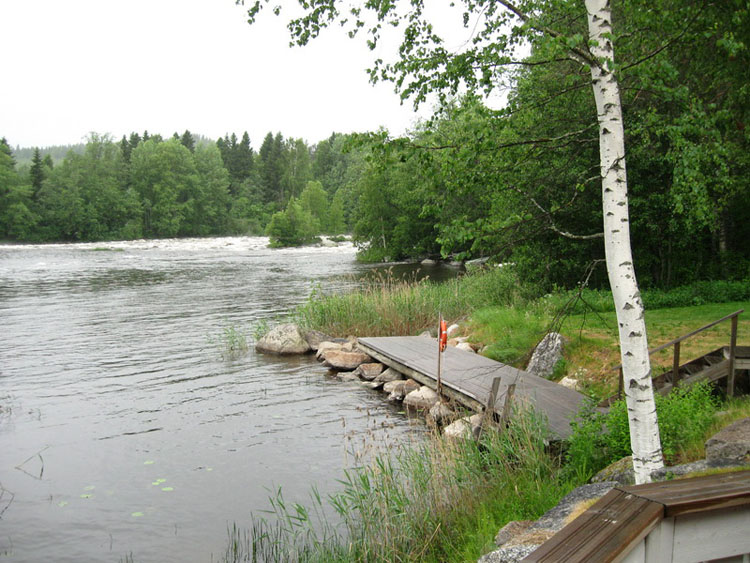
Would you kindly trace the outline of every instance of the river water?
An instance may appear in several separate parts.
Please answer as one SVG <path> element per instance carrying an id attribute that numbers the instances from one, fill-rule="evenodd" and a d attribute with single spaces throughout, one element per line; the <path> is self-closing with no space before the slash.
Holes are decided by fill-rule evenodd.
<path id="1" fill-rule="evenodd" d="M 332 248 L 268 249 L 266 238 L 226 238 L 31 246 L 0 246 L 0 560 L 38 562 L 118 561 L 131 553 L 136 562 L 216 561 L 227 545 L 227 526 L 250 527 L 251 514 L 269 508 L 268 500 L 280 486 L 287 501 L 307 502 L 313 484 L 323 494 L 335 491 L 344 468 L 356 465 L 359 454 L 408 440 L 421 431 L 379 393 L 333 377 L 311 357 L 276 358 L 250 352 L 236 359 L 224 357 L 221 334 L 231 328 L 250 333 L 259 320 L 271 320 L 306 299 L 315 285 L 328 292 L 353 287 L 369 267 L 356 264 L 354 248 L 348 243 Z"/>

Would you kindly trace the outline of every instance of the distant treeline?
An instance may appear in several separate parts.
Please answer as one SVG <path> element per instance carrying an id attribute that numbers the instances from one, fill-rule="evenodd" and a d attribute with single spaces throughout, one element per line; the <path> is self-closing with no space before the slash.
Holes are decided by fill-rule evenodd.
<path id="1" fill-rule="evenodd" d="M 58 162 L 51 155 L 60 154 L 61 146 L 51 150 L 25 149 L 19 153 L 31 152 L 29 164 L 19 165 L 5 138 L 0 143 L 0 237 L 9 240 L 41 242 L 248 234 L 270 233 L 278 244 L 300 244 L 321 233 L 338 234 L 349 230 L 352 218 L 349 212 L 353 188 L 348 169 L 357 167 L 362 159 L 356 151 L 345 152 L 348 137 L 336 134 L 312 147 L 299 139 L 286 139 L 280 134 L 268 133 L 257 152 L 251 146 L 248 134 L 226 136 L 215 142 L 185 132 L 167 139 L 154 135 L 133 133 L 117 142 L 107 135 L 91 134 L 83 146 L 71 146 Z"/>

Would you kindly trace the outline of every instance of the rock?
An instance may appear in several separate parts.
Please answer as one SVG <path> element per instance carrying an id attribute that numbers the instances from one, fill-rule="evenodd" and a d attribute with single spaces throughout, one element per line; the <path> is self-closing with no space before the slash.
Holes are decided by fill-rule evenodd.
<path id="1" fill-rule="evenodd" d="M 383 386 L 383 382 L 373 381 L 361 381 L 362 385 L 371 389 L 379 389 Z"/>
<path id="2" fill-rule="evenodd" d="M 453 439 L 467 439 L 473 437 L 472 426 L 468 417 L 464 417 L 453 422 L 443 429 L 443 433 L 445 437 Z"/>
<path id="3" fill-rule="evenodd" d="M 435 267 L 439 264 L 438 261 L 431 259 L 427 258 L 423 260 L 419 263 L 423 266 L 431 267 Z"/>
<path id="4" fill-rule="evenodd" d="M 574 490 L 563 498 L 558 505 L 546 512 L 540 519 L 533 523 L 524 531 L 509 538 L 501 548 L 482 557 L 479 561 L 483 563 L 514 563 L 524 558 L 565 526 L 573 513 L 579 510 L 582 502 L 601 497 L 618 484 L 613 482 L 600 483 L 585 485 Z"/>
<path id="5" fill-rule="evenodd" d="M 516 563 L 521 561 L 535 550 L 537 549 L 538 545 L 517 545 L 519 546 L 505 547 L 489 553 L 481 557 L 478 561 L 478 563 Z"/>
<path id="6" fill-rule="evenodd" d="M 457 324 L 452 324 L 447 328 L 446 332 L 448 337 L 451 337 L 455 332 L 459 330 L 460 326 Z"/>
<path id="7" fill-rule="evenodd" d="M 304 338 L 296 324 L 283 324 L 277 326 L 272 329 L 256 343 L 256 351 L 263 353 L 268 353 L 284 355 L 291 354 L 304 354 L 311 350 L 310 346 Z"/>
<path id="8" fill-rule="evenodd" d="M 316 357 L 319 361 L 323 361 L 325 352 L 329 350 L 342 350 L 343 344 L 344 343 L 332 341 L 324 341 L 319 343 L 316 355 Z"/>
<path id="9" fill-rule="evenodd" d="M 431 338 L 432 336 L 431 332 L 428 330 L 426 330 L 424 331 L 417 336 Z"/>
<path id="10" fill-rule="evenodd" d="M 455 414 L 451 408 L 443 401 L 440 401 L 431 407 L 428 414 L 431 419 L 438 425 L 444 425 L 449 420 L 454 419 Z"/>
<path id="11" fill-rule="evenodd" d="M 522 521 L 513 521 L 509 522 L 502 528 L 499 531 L 495 537 L 495 542 L 498 547 L 500 547 L 509 542 L 512 538 L 521 535 L 535 522 L 531 520 L 524 520 Z"/>
<path id="12" fill-rule="evenodd" d="M 390 401 L 402 401 L 406 395 L 420 388 L 420 384 L 412 379 L 408 379 L 406 380 L 398 380 L 386 382 L 383 386 L 383 390 L 389 394 L 388 399 Z"/>
<path id="13" fill-rule="evenodd" d="M 683 476 L 697 472 L 701 472 L 709 469 L 709 465 L 705 459 L 675 466 L 665 467 L 656 470 L 651 473 L 651 477 L 652 481 L 663 481 L 673 479 L 674 477 Z"/>
<path id="14" fill-rule="evenodd" d="M 707 440 L 705 444 L 706 456 L 706 460 L 709 465 L 722 465 L 737 464 L 741 465 L 750 463 L 750 417 L 737 421 L 723 429 Z"/>
<path id="15" fill-rule="evenodd" d="M 482 414 L 478 413 L 469 417 L 464 417 L 455 421 L 443 429 L 443 432 L 446 437 L 456 439 L 465 439 L 472 438 L 477 435 L 482 421 Z"/>
<path id="16" fill-rule="evenodd" d="M 420 389 L 412 391 L 405 396 L 403 401 L 404 405 L 417 409 L 429 410 L 439 399 L 437 393 L 427 386 L 422 386 Z"/>
<path id="17" fill-rule="evenodd" d="M 359 376 L 354 373 L 355 372 L 347 371 L 337 372 L 337 377 L 343 381 L 360 381 Z"/>
<path id="18" fill-rule="evenodd" d="M 563 355 L 564 338 L 558 333 L 552 332 L 547 334 L 537 346 L 534 351 L 526 369 L 527 372 L 533 375 L 549 379 L 552 375 L 556 364 L 562 359 Z"/>
<path id="19" fill-rule="evenodd" d="M 614 482 L 620 485 L 631 485 L 635 484 L 635 478 L 632 463 L 632 456 L 627 456 L 613 463 L 598 473 L 591 479 L 591 483 Z"/>
<path id="20" fill-rule="evenodd" d="M 310 347 L 311 350 L 317 352 L 321 343 L 326 341 L 330 341 L 330 336 L 316 330 L 309 330 L 304 333 L 303 337 Z"/>
<path id="21" fill-rule="evenodd" d="M 461 342 L 456 345 L 457 350 L 458 349 L 463 350 L 468 352 L 475 353 L 475 351 L 473 347 L 467 342 Z"/>
<path id="22" fill-rule="evenodd" d="M 366 363 L 362 364 L 355 369 L 355 374 L 359 376 L 364 380 L 371 381 L 375 379 L 382 372 L 384 368 L 383 364 L 375 362 L 377 363 Z"/>
<path id="23" fill-rule="evenodd" d="M 561 378 L 558 384 L 569 389 L 576 391 L 578 391 L 579 384 L 578 380 L 568 376 Z"/>
<path id="24" fill-rule="evenodd" d="M 342 350 L 327 350 L 323 355 L 325 365 L 339 371 L 352 371 L 364 363 L 373 361 L 368 355 L 361 352 L 349 352 Z"/>
<path id="25" fill-rule="evenodd" d="M 395 381 L 404 379 L 404 376 L 400 373 L 392 368 L 389 368 L 384 371 L 375 377 L 375 381 L 382 383 L 386 383 L 391 381 Z"/>

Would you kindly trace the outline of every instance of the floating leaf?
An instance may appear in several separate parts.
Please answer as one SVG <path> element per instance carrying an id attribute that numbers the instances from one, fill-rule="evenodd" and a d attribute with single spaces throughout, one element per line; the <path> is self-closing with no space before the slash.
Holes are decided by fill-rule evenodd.
<path id="1" fill-rule="evenodd" d="M 59 507 L 64 507 L 69 504 L 68 503 L 67 501 L 60 501 L 58 504 Z"/>
<path id="2" fill-rule="evenodd" d="M 152 485 L 157 486 L 167 481 L 166 480 L 166 479 L 161 478 L 152 482 Z"/>
<path id="3" fill-rule="evenodd" d="M 206 471 L 213 471 L 213 468 L 212 467 L 208 467 L 207 466 Z"/>
<path id="4" fill-rule="evenodd" d="M 170 492 L 174 490 L 173 487 L 169 487 L 169 486 L 167 487 L 162 487 L 161 491 Z"/>
<path id="5" fill-rule="evenodd" d="M 83 490 L 88 491 L 94 490 L 95 488 L 95 486 L 91 485 L 89 486 L 85 486 Z"/>
<path id="6" fill-rule="evenodd" d="M 134 512 L 130 514 L 132 515 L 130 516 L 135 517 L 140 517 L 144 516 L 144 513 L 142 512 Z"/>
<path id="7" fill-rule="evenodd" d="M 143 462 L 144 465 L 151 465 L 155 463 L 153 460 L 148 460 Z"/>
<path id="8" fill-rule="evenodd" d="M 82 494 L 81 493 L 80 498 L 87 499 L 92 498 L 92 495 L 90 494 Z"/>

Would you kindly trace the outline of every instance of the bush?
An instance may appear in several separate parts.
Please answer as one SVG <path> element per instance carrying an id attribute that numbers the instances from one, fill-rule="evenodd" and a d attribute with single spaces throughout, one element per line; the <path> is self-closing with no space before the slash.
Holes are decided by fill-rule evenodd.
<path id="1" fill-rule="evenodd" d="M 587 404 L 572 425 L 573 433 L 567 442 L 565 473 L 585 481 L 609 464 L 631 453 L 628 415 L 625 399 L 614 403 L 606 415 L 597 411 L 593 402 Z M 718 408 L 718 400 L 713 396 L 711 385 L 701 382 L 688 387 L 678 388 L 665 397 L 659 395 L 655 396 L 663 454 L 668 465 L 678 461 L 683 447 L 702 438 L 710 427 Z"/>

